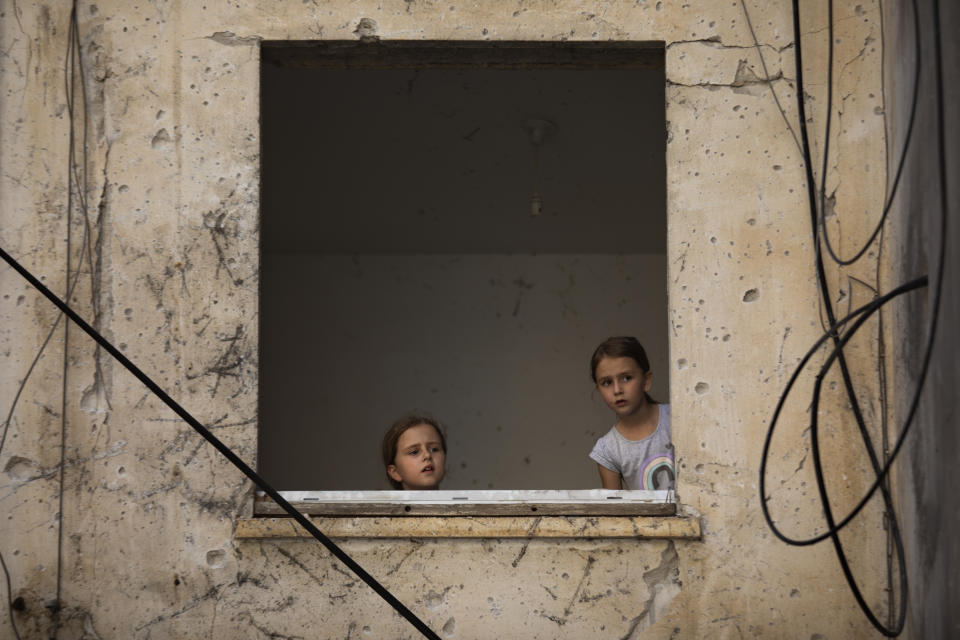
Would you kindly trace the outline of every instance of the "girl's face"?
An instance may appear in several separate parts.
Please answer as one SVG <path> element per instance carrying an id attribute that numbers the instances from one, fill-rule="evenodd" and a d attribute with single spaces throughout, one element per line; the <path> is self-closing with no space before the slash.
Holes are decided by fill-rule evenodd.
<path id="1" fill-rule="evenodd" d="M 629 357 L 603 357 L 598 364 L 595 373 L 597 387 L 606 404 L 620 417 L 629 417 L 646 406 L 646 393 L 650 390 L 652 382 L 652 373 L 642 371 L 636 361 Z"/>
<path id="2" fill-rule="evenodd" d="M 394 480 L 401 483 L 404 490 L 426 490 L 437 489 L 445 474 L 445 455 L 439 433 L 431 424 L 419 424 L 408 429 L 401 434 L 397 442 L 397 452 L 394 458 L 394 463 L 387 466 L 387 473 Z"/>

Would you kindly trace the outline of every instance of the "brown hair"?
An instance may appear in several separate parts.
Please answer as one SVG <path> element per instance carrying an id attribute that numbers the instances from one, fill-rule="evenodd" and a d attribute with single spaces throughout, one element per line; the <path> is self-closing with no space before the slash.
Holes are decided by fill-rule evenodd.
<path id="1" fill-rule="evenodd" d="M 635 337 L 627 336 L 620 336 L 616 337 L 609 337 L 598 346 L 592 355 L 590 364 L 592 381 L 596 384 L 596 369 L 602 359 L 606 357 L 614 358 L 627 357 L 632 358 L 637 364 L 644 374 L 650 373 L 650 365 L 644 348 Z M 645 393 L 646 401 L 653 404 L 659 404 L 649 394 Z"/>
<path id="2" fill-rule="evenodd" d="M 436 420 L 428 416 L 417 414 L 408 414 L 396 420 L 383 437 L 381 452 L 385 473 L 388 466 L 395 464 L 398 441 L 402 434 L 410 428 L 423 424 L 431 425 L 438 432 L 442 449 L 446 454 L 447 448 L 444 431 L 440 423 Z M 402 483 L 395 480 L 386 474 L 388 480 L 393 488 L 399 490 L 403 488 Z"/>

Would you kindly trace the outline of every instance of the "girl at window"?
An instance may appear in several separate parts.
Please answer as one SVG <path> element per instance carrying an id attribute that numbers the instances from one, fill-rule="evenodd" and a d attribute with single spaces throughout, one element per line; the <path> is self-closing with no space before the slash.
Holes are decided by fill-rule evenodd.
<path id="1" fill-rule="evenodd" d="M 438 422 L 428 417 L 416 415 L 410 415 L 401 418 L 394 423 L 384 436 L 382 444 L 382 457 L 387 477 L 392 487 L 398 490 L 428 490 L 437 489 L 445 474 L 446 443 L 442 428 Z"/>
<path id="2" fill-rule="evenodd" d="M 604 401 L 617 416 L 617 421 L 607 434 L 600 438 L 589 455 L 597 464 L 604 489 L 673 490 L 675 477 L 673 447 L 671 442 L 670 405 L 657 403 L 649 394 L 652 381 L 652 374 L 647 356 L 641 344 L 634 337 L 610 337 L 598 346 L 591 359 L 591 376 Z"/>

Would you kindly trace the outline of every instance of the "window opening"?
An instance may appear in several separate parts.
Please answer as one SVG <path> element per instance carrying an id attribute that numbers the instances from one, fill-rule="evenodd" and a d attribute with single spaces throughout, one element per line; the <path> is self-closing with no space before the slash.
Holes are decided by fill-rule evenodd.
<path id="1" fill-rule="evenodd" d="M 281 489 L 372 490 L 388 488 L 378 456 L 380 437 L 397 417 L 412 410 L 427 412 L 448 426 L 447 475 L 441 489 L 589 489 L 599 487 L 596 466 L 587 456 L 597 438 L 609 429 L 614 419 L 592 387 L 587 361 L 596 345 L 609 335 L 636 335 L 647 347 L 655 377 L 652 396 L 668 402 L 664 84 L 662 43 L 280 43 L 262 45 L 262 232 L 259 469 Z"/>

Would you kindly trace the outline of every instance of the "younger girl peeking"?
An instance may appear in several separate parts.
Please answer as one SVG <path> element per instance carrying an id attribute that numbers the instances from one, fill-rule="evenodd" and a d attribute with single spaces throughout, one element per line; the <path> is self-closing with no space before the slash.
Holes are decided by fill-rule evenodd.
<path id="1" fill-rule="evenodd" d="M 428 417 L 416 415 L 409 415 L 397 420 L 384 436 L 382 444 L 382 457 L 388 479 L 393 488 L 399 490 L 430 490 L 437 489 L 445 474 L 446 441 L 439 423 Z"/>
<path id="2" fill-rule="evenodd" d="M 604 401 L 617 416 L 617 421 L 607 434 L 599 439 L 590 454 L 590 458 L 597 462 L 603 489 L 674 490 L 674 459 L 670 425 L 670 405 L 657 403 L 648 393 L 651 387 L 652 375 L 646 354 L 640 343 L 634 337 L 610 337 L 598 346 L 591 359 L 591 376 Z"/>

